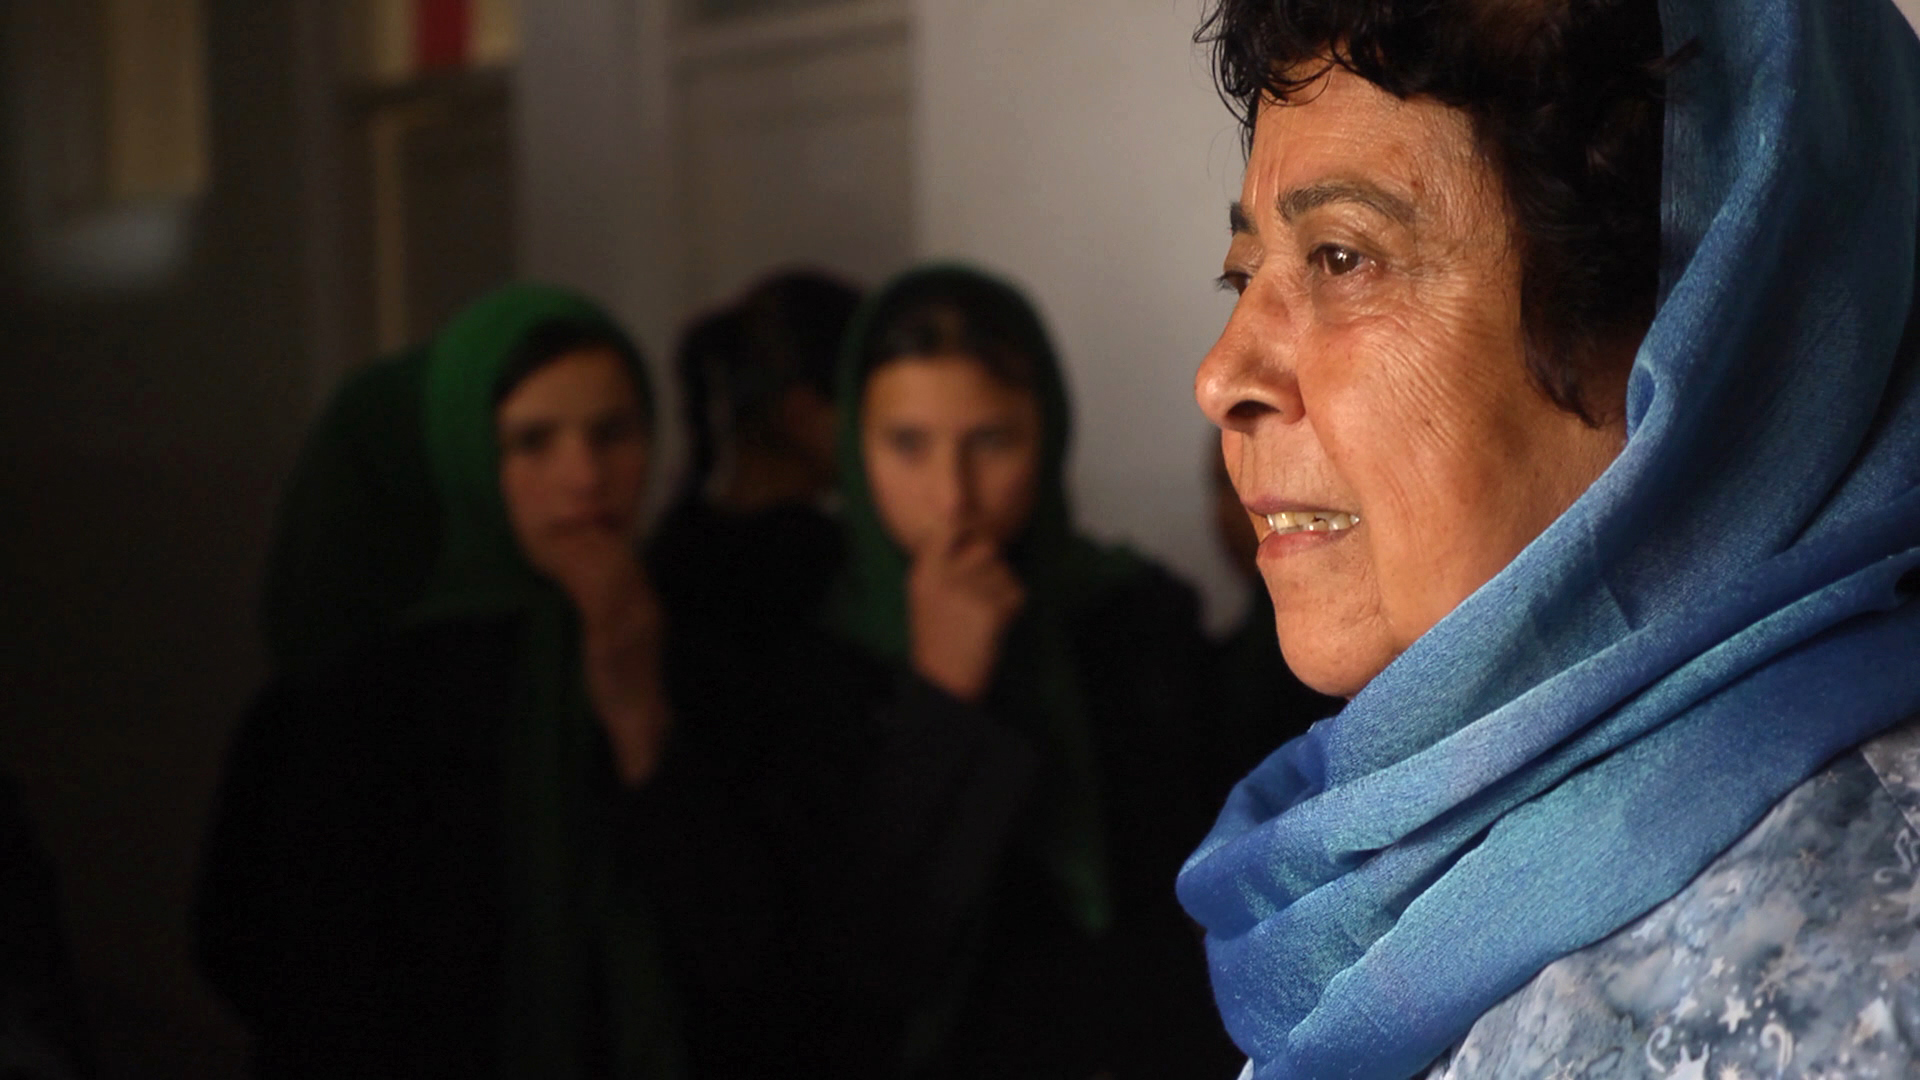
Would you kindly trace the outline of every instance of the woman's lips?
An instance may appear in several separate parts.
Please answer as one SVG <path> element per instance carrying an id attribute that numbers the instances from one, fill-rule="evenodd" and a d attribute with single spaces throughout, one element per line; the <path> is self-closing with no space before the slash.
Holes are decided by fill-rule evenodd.
<path id="1" fill-rule="evenodd" d="M 1258 549 L 1258 558 L 1265 560 L 1308 550 L 1341 540 L 1362 521 L 1359 515 L 1344 511 L 1310 508 L 1266 509 L 1249 507 L 1251 511 L 1263 522 L 1266 528 Z"/>
<path id="2" fill-rule="evenodd" d="M 554 520 L 551 525 L 552 531 L 563 534 L 594 532 L 618 531 L 622 524 L 620 516 L 611 512 L 590 512 L 573 514 Z"/>
<path id="3" fill-rule="evenodd" d="M 1303 531 L 1320 533 L 1345 531 L 1357 525 L 1361 519 L 1356 515 L 1340 511 L 1322 510 L 1284 511 L 1264 515 L 1267 525 L 1274 533 L 1287 534 Z"/>

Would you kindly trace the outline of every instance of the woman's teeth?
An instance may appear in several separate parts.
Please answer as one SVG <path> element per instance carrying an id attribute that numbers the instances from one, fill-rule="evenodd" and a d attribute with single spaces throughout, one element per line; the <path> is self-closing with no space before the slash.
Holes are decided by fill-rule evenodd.
<path id="1" fill-rule="evenodd" d="M 1330 511 L 1275 512 L 1264 516 L 1273 533 L 1286 534 L 1303 531 L 1312 532 L 1325 532 L 1344 531 L 1359 523 L 1360 519 L 1357 515 Z"/>

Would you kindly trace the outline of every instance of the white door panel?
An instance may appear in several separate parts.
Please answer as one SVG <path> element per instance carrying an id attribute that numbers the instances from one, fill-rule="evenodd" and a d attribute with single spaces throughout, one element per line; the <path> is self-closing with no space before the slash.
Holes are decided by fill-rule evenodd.
<path id="1" fill-rule="evenodd" d="M 865 18 L 840 25 L 814 19 L 819 31 L 800 40 L 768 41 L 763 31 L 740 30 L 736 52 L 707 32 L 678 61 L 678 180 L 684 304 L 694 310 L 724 298 L 769 269 L 786 262 L 816 264 L 873 282 L 899 268 L 911 255 L 912 162 L 911 79 L 906 22 Z"/>

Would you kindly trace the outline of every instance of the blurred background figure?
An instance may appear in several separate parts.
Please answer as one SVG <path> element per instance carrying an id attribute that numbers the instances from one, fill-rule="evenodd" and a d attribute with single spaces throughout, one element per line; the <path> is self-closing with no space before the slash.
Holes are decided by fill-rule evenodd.
<path id="1" fill-rule="evenodd" d="M 1336 713 L 1345 702 L 1316 692 L 1299 681 L 1285 663 L 1279 647 L 1272 601 L 1256 562 L 1258 535 L 1226 469 L 1217 437 L 1207 439 L 1204 459 L 1212 496 L 1213 524 L 1220 546 L 1243 581 L 1248 598 L 1245 614 L 1214 646 L 1209 689 L 1222 728 L 1229 733 L 1237 768 L 1229 782 L 1250 770 L 1285 741 L 1305 732 L 1314 721 Z"/>
<path id="2" fill-rule="evenodd" d="M 1193 592 L 1134 551 L 1093 543 L 1077 529 L 1063 486 L 1071 413 L 1059 361 L 1031 303 L 1003 281 L 955 265 L 912 270 L 880 291 L 854 327 L 840 374 L 841 470 L 850 557 L 829 606 L 829 624 L 846 644 L 839 660 L 808 664 L 815 698 L 886 717 L 880 729 L 922 744 L 918 770 L 880 777 L 897 792 L 876 831 L 907 834 L 973 813 L 988 824 L 934 852 L 938 890 L 915 892 L 920 876 L 877 874 L 873 887 L 890 898 L 859 931 L 928 968 L 895 973 L 896 991 L 868 994 L 884 1017 L 865 1028 L 877 1051 L 896 1047 L 913 1076 L 1175 1077 L 1231 1070 L 1233 1056 L 1214 1020 L 1191 927 L 1172 902 L 1165 883 L 1211 820 L 1203 793 L 1220 785 L 1203 709 L 1204 649 Z M 1026 785 L 1003 784 L 978 763 L 1013 753 L 1032 761 Z"/>
<path id="3" fill-rule="evenodd" d="M 771 641 L 806 624 L 815 614 L 841 558 L 840 530 L 828 509 L 835 479 L 833 377 L 842 338 L 860 297 L 856 288 L 822 272 L 788 269 L 758 282 L 738 302 L 698 319 L 684 334 L 677 362 L 690 457 L 681 495 L 651 536 L 648 556 L 664 602 L 687 633 L 711 635 L 717 649 Z"/>
<path id="4" fill-rule="evenodd" d="M 252 1029 L 256 1076 L 516 1076 L 537 1060 L 551 1076 L 595 1075 L 581 1055 L 628 1056 L 628 1024 L 652 1024 L 646 1040 L 669 1049 L 659 948 L 604 823 L 608 798 L 652 778 L 667 721 L 659 675 L 657 616 L 631 550 L 648 469 L 651 399 L 635 347 L 595 306 L 557 289 L 511 285 L 468 308 L 424 351 L 419 420 L 387 432 L 393 446 L 364 446 L 371 456 L 421 454 L 445 518 L 428 578 L 384 623 L 331 663 L 280 675 L 249 713 L 234 747 L 207 851 L 198 923 L 205 972 Z"/>
<path id="5" fill-rule="evenodd" d="M 653 399 L 638 350 L 603 310 L 568 290 L 520 284 L 492 292 L 460 314 L 425 347 L 419 423 L 391 431 L 399 455 L 420 447 L 441 520 L 432 564 L 413 602 L 320 661 L 288 666 L 249 709 L 232 747 L 208 842 L 196 913 L 202 969 L 250 1028 L 256 1077 L 522 1077 L 636 1080 L 773 1075 L 848 1079 L 895 1076 L 911 1046 L 960 1076 L 1014 1060 L 1146 1062 L 1163 1045 L 1184 1057 L 1209 1028 L 1183 1025 L 1174 1004 L 1207 1016 L 1194 944 L 1165 887 L 1176 853 L 1195 840 L 1204 801 L 1180 793 L 1193 729 L 1181 721 L 1200 662 L 1193 597 L 1151 564 L 1071 535 L 1059 481 L 1066 407 L 1044 338 L 1019 298 L 983 278 L 959 278 L 1001 305 L 952 343 L 1004 357 L 1027 416 L 1023 443 L 998 426 L 942 445 L 1015 480 L 926 516 L 938 470 L 880 500 L 918 544 L 928 527 L 988 525 L 1022 567 L 1035 601 L 1007 653 L 1003 719 L 976 710 L 984 688 L 850 694 L 852 684 L 777 678 L 769 637 L 728 640 L 659 599 L 637 539 L 651 466 Z M 957 579 L 914 616 L 939 628 L 927 667 L 950 680 L 955 655 L 977 654 L 999 628 L 945 624 L 969 605 Z M 886 626 L 887 597 L 853 592 L 847 633 Z M 953 1045 L 908 1034 L 947 1034 L 944 992 L 966 992 L 970 1024 Z M 1035 1009 L 1066 988 L 1082 995 L 1065 1038 Z M 973 756 L 926 752 L 965 740 L 997 745 L 1000 766 L 982 771 Z M 745 543 L 716 572 L 750 573 L 779 554 Z M 977 989 L 964 959 L 983 926 L 994 957 Z M 1046 794 L 1030 801 L 1013 778 L 1035 757 Z M 886 356 L 881 374 L 916 368 L 921 356 Z M 1041 466 L 1038 396 L 1053 433 Z M 908 412 L 952 405 L 938 392 Z M 1101 784 L 1127 794 L 1101 807 Z"/>
<path id="6" fill-rule="evenodd" d="M 756 283 L 733 305 L 695 323 L 686 336 L 679 367 L 685 385 L 691 459 L 685 482 L 689 495 L 725 511 L 745 515 L 776 506 L 820 503 L 832 493 L 835 475 L 833 381 L 841 343 L 861 296 L 857 288 L 819 270 L 783 270 Z"/>
<path id="7" fill-rule="evenodd" d="M 668 860 L 648 859 L 646 815 L 683 812 L 655 790 L 674 714 L 667 703 L 660 612 L 633 549 L 650 465 L 652 398 L 637 348 L 600 309 L 565 290 L 515 285 L 487 295 L 442 330 L 426 353 L 422 423 L 396 432 L 399 455 L 420 443 L 444 519 L 427 583 L 385 633 L 370 634 L 329 663 L 283 673 L 251 708 L 233 747 L 207 852 L 197 915 L 203 969 L 251 1029 L 256 1077 L 669 1077 L 678 1075 L 687 1049 L 675 1017 L 673 960 L 657 926 Z"/>

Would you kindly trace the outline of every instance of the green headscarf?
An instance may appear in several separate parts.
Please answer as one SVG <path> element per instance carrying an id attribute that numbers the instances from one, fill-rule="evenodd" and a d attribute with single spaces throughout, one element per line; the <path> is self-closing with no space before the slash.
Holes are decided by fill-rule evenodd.
<path id="1" fill-rule="evenodd" d="M 1070 434 L 1070 408 L 1058 358 L 1032 304 L 1009 283 L 961 264 L 932 264 L 906 272 L 873 295 L 856 317 L 843 352 L 837 385 L 840 425 L 837 451 L 850 558 L 831 600 L 828 617 L 834 629 L 883 659 L 905 664 L 910 650 L 905 583 L 910 561 L 888 534 L 873 503 L 862 453 L 861 428 L 865 384 L 872 371 L 875 339 L 898 314 L 928 299 L 971 313 L 974 305 L 993 308 L 1005 337 L 1032 363 L 1031 389 L 1041 410 L 1041 458 L 1033 516 L 1005 554 L 1026 590 L 1027 602 L 1007 636 L 988 702 L 1003 720 L 1024 730 L 1045 749 L 1043 828 L 1031 840 L 1038 846 L 1068 917 L 1090 937 L 1103 933 L 1113 920 L 1099 791 L 1089 715 L 1069 634 L 1078 614 L 1144 569 L 1144 563 L 1125 549 L 1104 547 L 1074 533 L 1063 479 Z"/>
<path id="2" fill-rule="evenodd" d="M 423 345 L 380 360 L 353 374 L 337 391 L 308 436 L 279 501 L 261 592 L 261 626 L 276 665 L 283 670 L 312 668 L 387 629 L 420 598 L 439 548 L 440 515 L 421 437 L 427 348 Z"/>
<path id="3" fill-rule="evenodd" d="M 683 1074 L 656 929 L 635 869 L 618 857 L 604 805 L 616 795 L 600 752 L 601 736 L 584 687 L 576 611 L 565 595 L 531 568 L 514 539 L 500 489 L 495 400 L 510 363 L 535 333 L 559 325 L 618 345 L 649 416 L 653 399 L 638 349 L 608 314 L 578 294 L 552 287 L 522 284 L 496 290 L 462 312 L 432 341 L 425 385 L 424 435 L 427 458 L 443 514 L 441 553 L 424 597 L 410 615 L 417 622 L 476 615 L 518 615 L 522 638 L 518 698 L 504 734 L 508 934 L 501 1036 L 502 1077 L 567 1079 L 586 1076 L 586 1034 L 595 1023 L 596 987 L 603 988 L 614 1075 L 622 1080 L 659 1080 Z"/>

